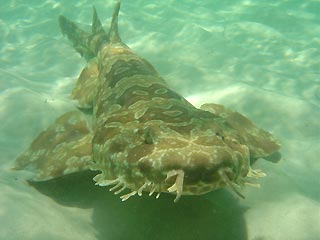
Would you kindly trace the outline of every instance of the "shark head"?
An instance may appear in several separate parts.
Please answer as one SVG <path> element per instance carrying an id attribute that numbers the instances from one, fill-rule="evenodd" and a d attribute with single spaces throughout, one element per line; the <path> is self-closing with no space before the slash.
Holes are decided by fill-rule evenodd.
<path id="1" fill-rule="evenodd" d="M 97 159 L 96 170 L 103 171 L 95 179 L 98 185 L 116 184 L 113 189 L 117 194 L 128 188 L 133 191 L 122 196 L 124 200 L 137 193 L 141 195 L 143 190 L 152 193 L 170 192 L 176 194 L 176 201 L 183 194 L 191 195 L 202 194 L 228 185 L 237 195 L 244 197 L 236 188 L 245 183 L 244 179 L 250 171 L 250 157 L 249 148 L 245 145 L 240 143 L 232 129 L 226 126 L 224 120 L 219 116 L 207 111 L 197 109 L 190 105 L 177 101 L 173 104 L 162 105 L 160 100 L 157 104 L 143 104 L 143 114 L 136 115 L 138 108 L 125 114 L 121 110 L 122 118 L 117 115 L 118 122 L 106 123 L 103 129 L 99 129 L 93 141 L 94 152 L 100 153 L 101 159 Z M 104 141 L 107 135 L 108 140 Z"/>

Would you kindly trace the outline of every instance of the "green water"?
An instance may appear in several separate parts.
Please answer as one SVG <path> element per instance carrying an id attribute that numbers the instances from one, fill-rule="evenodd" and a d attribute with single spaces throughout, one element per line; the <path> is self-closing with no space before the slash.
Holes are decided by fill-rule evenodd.
<path id="1" fill-rule="evenodd" d="M 246 115 L 261 127 L 273 133 L 282 143 L 281 152 L 284 160 L 276 164 L 260 161 L 256 165 L 267 173 L 267 177 L 260 179 L 261 189 L 246 188 L 242 191 L 247 199 L 241 201 L 227 189 L 214 192 L 201 196 L 183 196 L 177 204 L 173 204 L 173 196 L 164 194 L 158 199 L 146 196 L 133 198 L 123 203 L 105 188 L 95 187 L 90 175 L 81 174 L 51 182 L 38 183 L 31 186 L 25 183 L 31 174 L 26 171 L 14 172 L 10 170 L 17 155 L 27 148 L 32 140 L 57 117 L 75 107 L 69 95 L 85 62 L 74 50 L 66 38 L 62 36 L 58 27 L 57 16 L 62 14 L 88 28 L 91 21 L 92 5 L 96 6 L 103 24 L 108 26 L 115 1 L 63 0 L 32 1 L 2 0 L 0 10 L 0 222 L 0 239 L 165 239 L 200 239 L 281 240 L 285 239 L 302 240 L 320 240 L 320 162 L 320 1 L 276 1 L 215 1 L 211 0 L 195 1 L 166 0 L 162 1 L 122 1 L 119 23 L 121 38 L 138 54 L 149 60 L 172 87 L 197 106 L 207 102 L 223 104 Z"/>

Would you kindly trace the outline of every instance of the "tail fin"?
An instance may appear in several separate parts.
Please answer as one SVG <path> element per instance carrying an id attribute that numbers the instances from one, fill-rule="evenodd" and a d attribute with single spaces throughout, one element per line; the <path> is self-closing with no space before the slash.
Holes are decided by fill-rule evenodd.
<path id="1" fill-rule="evenodd" d="M 73 44 L 73 46 L 77 52 L 79 52 L 81 56 L 88 60 L 95 56 L 94 52 L 92 52 L 90 48 L 89 43 L 90 34 L 82 30 L 78 27 L 72 22 L 63 16 L 61 14 L 59 17 L 59 22 L 60 28 L 62 32 L 64 35 L 66 34 L 68 38 Z"/>
<path id="2" fill-rule="evenodd" d="M 87 61 L 96 56 L 101 48 L 101 46 L 107 43 L 116 43 L 121 41 L 118 31 L 118 17 L 120 6 L 120 1 L 118 1 L 116 5 L 113 13 L 111 25 L 108 34 L 105 32 L 99 19 L 95 8 L 93 8 L 92 31 L 91 33 L 86 32 L 81 29 L 74 23 L 61 15 L 59 17 L 59 23 L 62 33 L 67 35 L 68 39 L 73 43 L 73 46 L 79 54 L 87 60 Z"/>

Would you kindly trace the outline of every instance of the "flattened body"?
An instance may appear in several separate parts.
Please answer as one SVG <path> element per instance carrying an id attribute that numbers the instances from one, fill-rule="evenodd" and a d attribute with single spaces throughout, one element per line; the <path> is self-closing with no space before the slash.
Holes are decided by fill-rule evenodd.
<path id="1" fill-rule="evenodd" d="M 104 31 L 95 11 L 93 16 L 92 33 L 85 33 L 73 23 L 62 16 L 60 18 L 60 27 L 72 42 L 76 50 L 88 60 L 88 66 L 82 71 L 72 95 L 74 99 L 78 100 L 80 109 L 92 109 L 92 123 L 85 134 L 76 138 L 60 138 L 62 146 L 73 146 L 72 150 L 77 150 L 81 143 L 86 143 L 85 157 L 90 150 L 90 164 L 84 164 L 83 169 L 90 167 L 101 172 L 94 179 L 99 186 L 115 185 L 110 189 L 117 194 L 122 193 L 121 199 L 125 200 L 136 194 L 140 195 L 146 190 L 151 196 L 155 191 L 158 197 L 161 192 L 170 192 L 176 194 L 176 201 L 182 194 L 202 194 L 227 185 L 241 197 L 238 187 L 245 184 L 252 185 L 246 181 L 246 177 L 260 177 L 265 175 L 261 172 L 252 170 L 251 165 L 258 158 L 270 158 L 279 159 L 279 144 L 270 133 L 258 128 L 244 116 L 216 104 L 205 104 L 198 110 L 179 94 L 170 88 L 149 62 L 133 53 L 130 48 L 122 42 L 118 33 L 117 19 L 120 6 L 119 1 L 116 6 L 109 32 Z M 67 174 L 66 167 L 70 161 L 69 150 L 63 157 L 54 155 L 56 146 L 44 150 L 45 154 L 39 155 L 36 151 L 33 143 L 28 151 L 17 160 L 18 169 L 25 168 L 36 162 L 35 167 L 45 179 L 57 176 L 48 170 L 53 164 L 51 158 L 58 158 L 57 162 L 60 167 L 60 174 Z M 45 133 L 52 132 L 52 126 L 37 138 L 44 142 L 49 140 L 42 139 Z M 27 161 L 29 156 L 37 156 L 35 161 Z M 75 166 L 81 162 L 76 160 Z M 39 158 L 43 158 L 44 165 Z"/>

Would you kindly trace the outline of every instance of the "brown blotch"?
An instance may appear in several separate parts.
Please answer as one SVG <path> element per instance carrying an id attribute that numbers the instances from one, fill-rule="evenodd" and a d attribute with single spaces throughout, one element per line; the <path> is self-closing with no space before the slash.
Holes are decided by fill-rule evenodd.
<path id="1" fill-rule="evenodd" d="M 184 181 L 185 184 L 191 184 L 193 185 L 199 183 L 200 181 L 204 181 L 204 178 L 208 179 L 208 170 L 202 167 L 198 166 L 192 167 L 188 166 L 188 167 L 184 169 L 185 174 Z M 210 178 L 209 181 L 211 180 Z M 207 177 L 205 177 L 206 175 Z"/>
<path id="2" fill-rule="evenodd" d="M 109 146 L 108 152 L 111 154 L 124 152 L 126 149 L 128 145 L 128 142 L 122 139 L 116 139 L 112 141 Z"/>
<path id="3" fill-rule="evenodd" d="M 214 135 L 210 136 L 203 136 L 196 138 L 198 139 L 194 141 L 194 143 L 202 146 L 223 146 L 225 145 L 223 141 L 218 137 Z"/>
<path id="4" fill-rule="evenodd" d="M 102 128 L 98 128 L 95 134 L 93 139 L 93 143 L 95 143 L 101 145 L 105 143 L 106 141 L 111 139 L 115 136 L 120 133 L 121 129 L 117 127 L 100 127 Z"/>
<path id="5" fill-rule="evenodd" d="M 138 167 L 141 173 L 142 173 L 146 176 L 151 176 L 153 171 L 152 167 L 152 163 L 150 159 L 145 158 L 145 159 L 139 161 L 138 163 Z"/>
<path id="6" fill-rule="evenodd" d="M 140 121 L 145 122 L 149 121 L 150 120 L 161 120 L 168 124 L 173 123 L 184 123 L 190 121 L 190 114 L 187 109 L 184 108 L 179 106 L 172 106 L 168 109 L 167 103 L 158 103 L 160 104 L 155 103 L 155 105 L 149 108 L 145 113 L 140 119 Z M 176 117 L 172 116 L 169 116 L 163 113 L 165 111 L 178 111 L 182 113 L 178 116 Z"/>
<path id="7" fill-rule="evenodd" d="M 143 157 L 150 155 L 153 151 L 154 149 L 154 145 L 146 144 L 141 144 L 133 148 L 128 151 L 128 156 L 127 160 L 130 162 L 134 162 L 138 161 Z"/>
<path id="8" fill-rule="evenodd" d="M 168 125 L 167 126 L 171 129 L 182 135 L 188 136 L 190 135 L 192 130 L 194 129 L 195 125 L 191 123 L 190 123 L 186 125 L 176 125 L 172 124 Z"/>
<path id="9" fill-rule="evenodd" d="M 162 139 L 162 141 L 157 143 L 157 148 L 161 150 L 164 149 L 177 149 L 186 147 L 188 144 L 188 142 L 179 140 L 178 138 L 171 138 L 167 137 L 169 138 Z"/>
<path id="10" fill-rule="evenodd" d="M 161 159 L 161 162 L 162 168 L 169 170 L 174 169 L 181 169 L 185 164 L 184 158 L 174 150 L 170 150 L 165 153 Z"/>
<path id="11" fill-rule="evenodd" d="M 198 152 L 192 152 L 190 158 L 191 156 L 191 160 L 192 164 L 199 167 L 210 168 L 212 164 L 211 164 L 209 160 L 210 160 L 210 155 L 207 153 L 200 152 L 196 151 Z"/>
<path id="12" fill-rule="evenodd" d="M 148 88 L 148 91 L 154 96 L 160 97 L 166 99 L 177 99 L 180 101 L 186 101 L 181 95 L 170 89 L 161 84 L 154 84 Z"/>
<path id="13" fill-rule="evenodd" d="M 183 97 L 171 90 L 166 88 L 163 84 L 155 83 L 150 86 L 146 86 L 146 87 L 139 85 L 132 86 L 124 91 L 122 95 L 116 99 L 116 103 L 121 105 L 122 106 L 127 106 L 127 107 L 140 100 L 152 100 L 153 97 L 159 97 L 165 99 L 176 99 L 180 102 L 181 101 L 186 101 Z M 162 94 L 156 94 L 155 92 L 160 89 L 161 90 L 165 89 L 167 91 L 160 91 L 158 92 L 162 92 Z M 136 94 L 138 92 L 142 92 L 147 93 L 149 94 Z"/>
<path id="14" fill-rule="evenodd" d="M 212 183 L 216 182 L 220 180 L 220 178 L 217 173 L 217 170 L 223 165 L 219 164 L 218 165 L 214 165 L 209 167 L 197 166 L 191 167 L 189 166 L 184 169 L 185 175 L 184 183 L 190 185 L 195 185 L 200 183 L 201 182 L 208 183 Z"/>
<path id="15" fill-rule="evenodd" d="M 34 170 L 38 173 L 37 180 L 45 180 L 63 175 L 64 174 L 82 170 L 84 169 L 88 169 L 91 158 L 92 151 L 91 138 L 86 120 L 81 113 L 77 111 L 73 111 L 65 114 L 58 118 L 55 123 L 51 125 L 48 129 L 42 132 L 33 142 L 28 150 L 17 158 L 15 169 L 24 169 L 26 168 Z"/>
<path id="16" fill-rule="evenodd" d="M 151 94 L 141 95 L 135 94 L 135 92 L 139 91 L 143 91 L 149 93 L 149 89 L 145 88 L 140 87 L 142 86 L 136 85 L 125 90 L 124 92 L 121 96 L 116 99 L 116 103 L 122 106 L 127 107 L 131 106 L 134 103 L 141 100 L 151 100 L 152 96 L 149 95 Z"/>
<path id="17" fill-rule="evenodd" d="M 126 60 L 120 59 L 113 63 L 111 70 L 107 73 L 106 77 L 106 81 L 108 81 L 110 87 L 115 87 L 115 86 L 120 80 L 124 78 L 128 78 L 137 75 L 156 75 L 156 74 L 153 68 L 151 68 L 142 61 L 139 59 L 134 59 Z"/>
<path id="18" fill-rule="evenodd" d="M 135 120 L 134 115 L 132 112 L 128 112 L 127 114 L 113 114 L 107 118 L 105 122 L 106 124 L 115 122 L 118 123 L 124 123 L 133 122 L 131 121 Z"/>
<path id="19" fill-rule="evenodd" d="M 33 142 L 30 147 L 31 150 L 34 150 L 42 148 L 47 149 L 51 149 L 60 143 L 76 140 L 89 133 L 89 130 L 86 123 L 84 119 L 80 118 L 77 112 L 73 111 L 74 112 L 69 112 L 65 114 L 58 118 L 52 126 L 50 126 L 47 130 L 42 132 Z M 73 124 L 68 121 L 72 119 L 77 121 Z"/>

